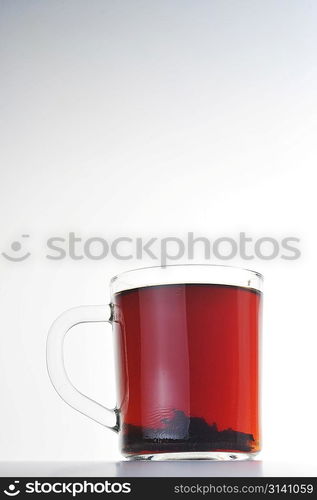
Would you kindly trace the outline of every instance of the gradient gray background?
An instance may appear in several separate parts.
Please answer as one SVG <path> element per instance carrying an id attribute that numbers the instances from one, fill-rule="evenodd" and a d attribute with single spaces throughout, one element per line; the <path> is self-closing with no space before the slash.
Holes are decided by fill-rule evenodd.
<path id="1" fill-rule="evenodd" d="M 246 264 L 265 273 L 265 305 L 263 399 L 263 460 L 301 461 L 316 465 L 316 367 L 315 294 L 316 266 L 315 181 L 317 120 L 316 105 L 317 3 L 305 0 L 167 0 L 91 0 L 43 1 L 1 0 L 0 5 L 1 113 L 0 154 L 1 223 L 0 251 L 9 251 L 11 242 L 27 232 L 31 235 L 27 245 L 33 256 L 23 263 L 11 263 L 0 257 L 0 299 L 1 321 L 0 346 L 0 460 L 117 460 L 117 437 L 69 408 L 57 397 L 47 377 L 45 363 L 45 339 L 50 324 L 61 311 L 76 305 L 109 301 L 108 279 L 121 270 L 140 266 L 140 262 L 48 261 L 42 258 L 46 237 L 75 231 L 86 237 L 93 235 L 180 235 L 192 230 L 198 235 L 234 235 L 243 230 L 257 237 L 268 234 L 279 238 L 288 234 L 301 237 L 302 258 L 298 262 L 253 260 Z M 66 341 L 66 360 L 73 382 L 84 392 L 110 406 L 115 400 L 114 380 L 110 336 L 105 339 L 103 327 L 81 328 Z M 228 264 L 246 265 L 237 258 Z"/>

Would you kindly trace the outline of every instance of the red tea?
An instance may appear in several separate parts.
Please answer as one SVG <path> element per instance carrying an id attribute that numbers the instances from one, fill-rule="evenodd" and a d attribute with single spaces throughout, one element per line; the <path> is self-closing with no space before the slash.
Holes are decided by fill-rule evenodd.
<path id="1" fill-rule="evenodd" d="M 119 406 L 124 454 L 156 453 L 196 451 L 253 452 L 259 450 L 258 403 L 258 323 L 260 311 L 261 293 L 255 290 L 236 286 L 203 284 L 175 284 L 144 287 L 127 290 L 114 295 L 114 323 L 118 346 Z"/>

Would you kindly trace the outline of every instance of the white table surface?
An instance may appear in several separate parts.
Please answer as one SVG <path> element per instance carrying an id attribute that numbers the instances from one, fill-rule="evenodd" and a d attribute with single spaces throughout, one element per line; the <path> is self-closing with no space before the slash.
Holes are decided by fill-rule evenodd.
<path id="1" fill-rule="evenodd" d="M 263 476 L 272 477 L 298 477 L 317 476 L 317 466 L 310 464 L 267 462 L 259 460 L 232 462 L 190 461 L 170 461 L 160 462 L 138 461 L 94 462 L 0 462 L 0 477 L 7 477 L 120 477 L 199 477 L 259 477 Z"/>

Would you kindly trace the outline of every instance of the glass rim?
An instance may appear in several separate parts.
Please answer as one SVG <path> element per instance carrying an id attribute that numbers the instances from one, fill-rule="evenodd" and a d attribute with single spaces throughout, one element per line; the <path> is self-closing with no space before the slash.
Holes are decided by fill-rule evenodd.
<path id="1" fill-rule="evenodd" d="M 206 270 L 213 270 L 220 273 L 222 271 L 236 273 L 246 273 L 250 276 L 252 276 L 254 280 L 258 280 L 259 284 L 258 286 L 253 286 L 249 285 L 249 280 L 247 281 L 248 285 L 243 287 L 256 290 L 261 291 L 264 277 L 260 272 L 246 268 L 235 266 L 215 264 L 192 264 L 171 264 L 163 266 L 147 266 L 128 270 L 117 274 L 110 279 L 110 288 L 113 293 L 118 293 L 122 291 L 134 288 L 139 288 L 147 286 L 151 286 L 169 284 L 186 284 L 189 280 L 167 280 L 167 283 L 158 281 L 151 284 L 138 285 L 132 286 L 130 284 L 127 286 L 126 278 L 131 278 L 139 273 L 155 271 L 160 272 L 178 270 L 182 268 L 188 271 L 188 269 L 199 270 L 197 269 Z M 235 281 L 234 278 L 227 280 L 223 283 L 221 279 L 219 280 L 208 279 L 208 277 L 201 281 L 198 278 L 197 281 L 189 281 L 189 283 L 194 283 L 198 284 L 202 283 L 211 284 L 225 284 L 235 286 L 240 286 L 229 283 L 231 281 Z M 126 283 L 121 290 L 113 291 L 114 285 L 121 282 Z"/>

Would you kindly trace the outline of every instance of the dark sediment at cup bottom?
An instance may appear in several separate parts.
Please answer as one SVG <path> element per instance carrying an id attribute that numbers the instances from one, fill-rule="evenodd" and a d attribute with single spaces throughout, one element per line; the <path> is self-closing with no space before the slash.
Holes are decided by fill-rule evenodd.
<path id="1" fill-rule="evenodd" d="M 218 430 L 217 426 L 214 422 L 211 426 L 201 417 L 187 417 L 184 412 L 178 410 L 174 410 L 174 416 L 169 419 L 161 419 L 162 427 L 158 428 L 143 427 L 130 424 L 124 424 L 122 428 L 122 436 L 123 452 L 128 454 L 152 452 L 154 453 L 165 452 L 208 451 L 213 451 L 250 452 L 257 451 L 257 445 L 253 435 L 237 431 L 230 428 L 223 430 Z"/>

